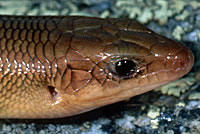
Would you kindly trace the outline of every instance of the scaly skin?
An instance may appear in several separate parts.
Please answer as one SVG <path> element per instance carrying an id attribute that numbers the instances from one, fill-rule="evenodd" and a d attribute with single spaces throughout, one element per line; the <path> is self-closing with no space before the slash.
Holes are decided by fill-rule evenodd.
<path id="1" fill-rule="evenodd" d="M 181 44 L 157 34 L 135 21 L 126 19 L 106 19 L 83 17 L 79 16 L 75 17 L 40 17 L 0 16 L 0 118 L 54 118 L 70 116 L 94 109 L 99 107 L 126 99 L 144 93 L 169 82 L 175 80 L 189 72 L 193 64 L 193 56 L 190 50 Z M 114 64 L 121 59 L 128 59 L 134 61 L 136 68 L 132 74 L 125 78 L 117 75 Z"/>

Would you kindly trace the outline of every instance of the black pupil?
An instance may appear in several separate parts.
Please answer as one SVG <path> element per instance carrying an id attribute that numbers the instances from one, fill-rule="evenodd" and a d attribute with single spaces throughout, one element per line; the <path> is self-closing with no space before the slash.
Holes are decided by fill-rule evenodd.
<path id="1" fill-rule="evenodd" d="M 116 62 L 115 66 L 116 72 L 119 74 L 117 75 L 124 76 L 128 76 L 129 75 L 136 69 L 136 65 L 133 61 L 129 60 L 122 60 L 117 62 Z"/>

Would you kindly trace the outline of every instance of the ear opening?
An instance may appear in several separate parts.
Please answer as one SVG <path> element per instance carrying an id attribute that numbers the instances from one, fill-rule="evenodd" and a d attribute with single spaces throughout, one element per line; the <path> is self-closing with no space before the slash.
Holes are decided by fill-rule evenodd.
<path id="1" fill-rule="evenodd" d="M 57 91 L 56 91 L 54 86 L 48 86 L 47 88 L 49 92 L 53 99 L 54 98 L 55 98 L 58 93 Z"/>

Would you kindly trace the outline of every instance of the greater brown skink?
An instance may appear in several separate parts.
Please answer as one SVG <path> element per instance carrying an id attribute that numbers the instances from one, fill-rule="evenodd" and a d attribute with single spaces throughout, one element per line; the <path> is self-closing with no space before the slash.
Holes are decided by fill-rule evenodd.
<path id="1" fill-rule="evenodd" d="M 193 56 L 191 51 L 183 45 L 172 40 L 157 34 L 136 21 L 127 19 L 106 19 L 76 16 L 64 17 L 47 16 L 41 17 L 5 16 L 0 16 L 0 118 L 54 118 L 70 116 L 94 109 L 99 107 L 126 99 L 144 93 L 162 85 L 175 80 L 189 72 L 193 64 Z"/>

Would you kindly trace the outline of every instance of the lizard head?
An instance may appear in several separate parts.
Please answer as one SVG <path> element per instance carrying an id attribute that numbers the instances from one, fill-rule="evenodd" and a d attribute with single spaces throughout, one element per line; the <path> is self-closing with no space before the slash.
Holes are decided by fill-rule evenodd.
<path id="1" fill-rule="evenodd" d="M 88 22 L 83 24 L 84 26 L 75 30 L 71 43 L 71 47 L 68 52 L 69 52 L 68 60 L 71 59 L 68 65 L 72 70 L 69 74 L 71 77 L 70 81 L 67 86 L 66 91 L 69 91 L 64 96 L 63 105 L 70 105 L 68 110 L 70 115 L 84 112 L 99 107 L 126 99 L 144 93 L 162 85 L 166 84 L 179 78 L 189 72 L 192 67 L 194 59 L 191 51 L 183 45 L 177 42 L 157 34 L 135 21 L 129 20 L 112 19 L 108 20 L 103 20 L 103 24 L 96 26 L 86 26 L 91 23 L 96 24 L 101 23 L 102 20 L 93 20 L 83 18 L 83 20 Z M 64 112 L 61 116 L 69 115 Z"/>

